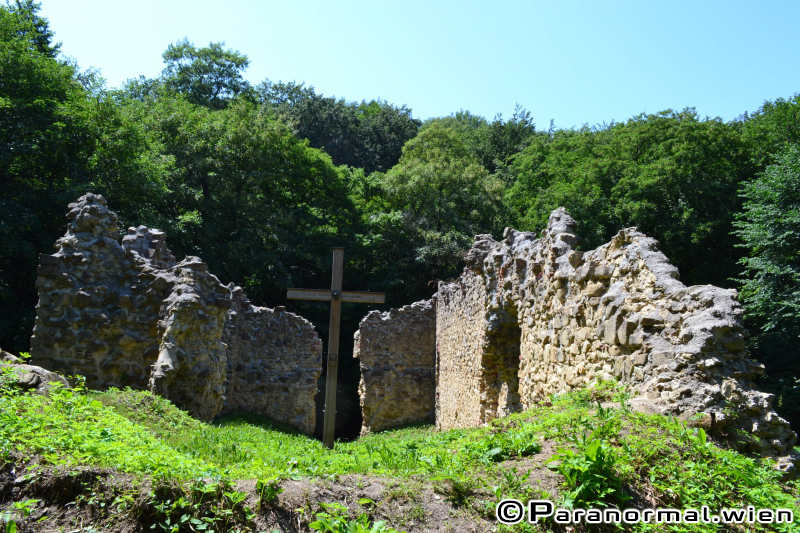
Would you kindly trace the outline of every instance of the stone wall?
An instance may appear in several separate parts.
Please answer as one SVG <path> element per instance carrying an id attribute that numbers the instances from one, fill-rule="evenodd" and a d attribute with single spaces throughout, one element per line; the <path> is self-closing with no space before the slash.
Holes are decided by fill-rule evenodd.
<path id="1" fill-rule="evenodd" d="M 786 422 L 771 409 L 771 395 L 757 391 L 751 379 L 764 368 L 752 362 L 744 348 L 745 331 L 736 291 L 710 286 L 684 286 L 679 280 L 678 271 L 659 250 L 658 242 L 633 228 L 621 230 L 610 242 L 592 251 L 577 251 L 576 223 L 563 208 L 552 213 L 547 229 L 538 240 L 533 234 L 507 229 L 501 242 L 481 234 L 466 257 L 467 268 L 457 281 L 438 285 L 437 332 L 439 373 L 437 425 L 441 428 L 462 427 L 488 422 L 492 417 L 529 407 L 553 393 L 562 393 L 600 379 L 618 379 L 654 409 L 688 418 L 699 414 L 718 427 L 730 425 L 753 434 L 746 451 L 768 455 L 788 454 L 797 437 Z M 735 416 L 725 407 L 732 404 Z"/>
<path id="2" fill-rule="evenodd" d="M 437 429 L 476 426 L 486 422 L 486 401 L 483 383 L 483 371 L 482 362 L 484 350 L 486 302 L 487 296 L 484 284 L 470 271 L 466 271 L 456 282 L 450 284 L 440 283 L 437 295 L 437 320 L 436 327 L 437 361 L 436 420 Z"/>
<path id="3" fill-rule="evenodd" d="M 55 243 L 56 254 L 40 256 L 37 316 L 30 347 L 35 362 L 43 367 L 69 375 L 84 374 L 90 388 L 125 387 L 153 390 L 200 419 L 208 420 L 220 413 L 226 403 L 237 408 L 253 404 L 255 411 L 312 432 L 315 418 L 313 395 L 308 396 L 308 380 L 316 380 L 321 372 L 321 344 L 311 324 L 293 315 L 266 322 L 262 317 L 274 311 L 258 308 L 231 317 L 232 296 L 235 292 L 239 311 L 250 305 L 243 294 L 223 285 L 198 257 L 188 257 L 177 263 L 166 245 L 164 233 L 147 227 L 129 228 L 120 246 L 117 216 L 108 209 L 104 197 L 88 193 L 70 206 L 68 232 Z M 222 335 L 237 348 L 230 360 L 242 368 L 257 369 L 260 380 L 283 379 L 286 386 L 279 389 L 247 387 L 228 379 L 229 349 Z M 262 339 L 271 334 L 277 339 L 289 333 L 304 340 L 297 351 L 283 347 L 278 342 L 252 343 L 241 335 Z M 268 413 L 262 408 L 270 403 L 275 407 Z M 272 334 L 263 333 L 269 327 L 277 328 Z M 302 390 L 300 397 L 292 393 Z"/>
<path id="4" fill-rule="evenodd" d="M 436 327 L 435 304 L 430 300 L 419 302 L 386 312 L 372 311 L 361 321 L 360 328 L 355 334 L 354 357 L 360 360 L 361 376 L 359 392 L 363 420 L 361 434 L 385 430 L 415 422 L 433 422 L 435 401 Z"/>
<path id="5" fill-rule="evenodd" d="M 562 393 L 600 379 L 617 378 L 653 410 L 704 419 L 714 426 L 745 430 L 753 436 L 742 450 L 772 456 L 790 453 L 797 436 L 771 408 L 771 396 L 757 391 L 751 379 L 764 368 L 747 358 L 741 308 L 735 291 L 709 286 L 686 287 L 653 240 L 633 228 L 622 230 L 610 242 L 592 251 L 577 251 L 576 223 L 562 208 L 554 212 L 542 237 L 507 229 L 501 242 L 480 234 L 466 257 L 467 268 L 455 282 L 440 283 L 436 299 L 383 313 L 370 312 L 356 336 L 355 356 L 360 359 L 363 434 L 434 417 L 440 429 L 475 426 L 528 407 L 554 393 Z M 222 411 L 245 410 L 261 414 L 311 433 L 315 426 L 314 394 L 321 371 L 322 344 L 311 324 L 295 314 L 253 306 L 239 287 L 222 285 L 199 258 L 189 257 L 178 263 L 166 246 L 165 233 L 145 227 L 130 228 L 120 244 L 117 218 L 100 195 L 87 194 L 70 206 L 68 233 L 56 242 L 56 254 L 40 256 L 38 287 L 40 297 L 31 348 L 35 364 L 68 375 L 83 374 L 91 388 L 130 387 L 158 392 L 201 419 L 211 419 Z"/>
<path id="6" fill-rule="evenodd" d="M 227 346 L 227 400 L 222 412 L 241 410 L 259 414 L 288 423 L 307 434 L 312 434 L 315 429 L 314 397 L 317 390 L 317 382 L 322 370 L 322 343 L 310 322 L 295 314 L 286 312 L 282 306 L 274 309 L 253 306 L 241 288 L 231 284 L 232 304 L 230 317 L 226 324 L 223 339 Z"/>
<path id="7" fill-rule="evenodd" d="M 161 302 L 156 332 L 159 348 L 158 356 L 150 374 L 148 389 L 170 400 L 176 405 L 189 411 L 192 415 L 205 420 L 210 420 L 219 413 L 225 398 L 225 387 L 226 345 L 220 340 L 230 304 L 224 287 L 215 276 L 208 273 L 208 266 L 196 257 L 188 257 L 183 261 L 166 270 L 159 271 L 152 283 L 154 288 L 161 287 L 166 296 Z"/>

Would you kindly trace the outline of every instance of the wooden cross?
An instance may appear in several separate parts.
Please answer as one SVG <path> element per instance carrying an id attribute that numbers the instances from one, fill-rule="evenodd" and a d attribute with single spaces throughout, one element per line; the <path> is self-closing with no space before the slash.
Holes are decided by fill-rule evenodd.
<path id="1" fill-rule="evenodd" d="M 343 264 L 344 248 L 333 248 L 332 284 L 330 290 L 304 289 L 289 289 L 287 293 L 287 299 L 327 301 L 331 303 L 328 350 L 325 406 L 323 436 L 323 443 L 327 448 L 332 449 L 334 445 L 338 361 L 339 333 L 341 302 L 368 303 L 384 303 L 386 293 L 356 292 L 342 291 Z"/>

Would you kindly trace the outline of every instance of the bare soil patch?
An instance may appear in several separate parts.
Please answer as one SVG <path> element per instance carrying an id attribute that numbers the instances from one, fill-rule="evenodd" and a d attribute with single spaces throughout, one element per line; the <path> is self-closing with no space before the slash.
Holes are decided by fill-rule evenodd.
<path id="1" fill-rule="evenodd" d="M 309 532 L 308 524 L 315 519 L 315 514 L 322 511 L 321 503 L 336 503 L 347 507 L 353 517 L 366 512 L 372 521 L 382 520 L 399 530 L 414 533 L 454 532 L 479 533 L 491 531 L 497 524 L 494 520 L 482 516 L 469 507 L 456 505 L 441 488 L 420 479 L 396 479 L 368 476 L 348 475 L 333 480 L 317 479 L 285 480 L 280 485 L 284 490 L 273 504 L 257 509 L 258 499 L 255 480 L 236 481 L 235 490 L 249 494 L 244 504 L 258 511 L 250 524 L 238 523 L 230 526 L 257 532 Z M 151 530 L 152 522 L 142 518 L 152 487 L 149 481 L 139 481 L 132 476 L 114 470 L 87 467 L 59 468 L 41 465 L 38 458 L 24 462 L 16 460 L 0 467 L 0 510 L 10 510 L 13 502 L 31 499 L 40 500 L 30 517 L 17 520 L 19 533 L 56 533 L 100 531 L 115 533 L 140 533 Z M 114 503 L 120 495 L 128 495 L 132 503 L 121 512 Z M 171 490 L 162 486 L 161 491 Z"/>

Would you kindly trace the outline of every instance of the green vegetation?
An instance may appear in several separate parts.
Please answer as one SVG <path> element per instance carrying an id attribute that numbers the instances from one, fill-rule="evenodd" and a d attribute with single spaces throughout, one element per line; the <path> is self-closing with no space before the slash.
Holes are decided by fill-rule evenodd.
<path id="1" fill-rule="evenodd" d="M 726 286 L 729 278 L 739 273 L 736 263 L 739 255 L 730 234 L 732 217 L 742 205 L 736 194 L 742 183 L 755 174 L 756 168 L 750 163 L 748 147 L 741 133 L 741 124 L 700 117 L 693 109 L 637 116 L 624 123 L 616 123 L 600 129 L 558 130 L 549 135 L 535 136 L 531 144 L 515 156 L 508 170 L 513 179 L 508 198 L 519 229 L 540 230 L 553 209 L 563 205 L 580 224 L 585 250 L 606 242 L 621 228 L 634 226 L 659 240 L 667 257 L 677 265 L 686 281 L 711 283 Z"/>
<path id="2" fill-rule="evenodd" d="M 745 199 L 743 212 L 737 215 L 737 234 L 743 241 L 742 247 L 749 249 L 750 255 L 740 260 L 750 277 L 743 279 L 742 297 L 750 317 L 762 322 L 764 331 L 771 331 L 776 329 L 792 331 L 795 336 L 800 334 L 797 318 L 800 314 L 800 145 L 790 145 L 786 150 L 776 155 L 776 162 L 768 167 L 764 173 L 754 180 L 745 184 L 742 195 Z"/>
<path id="3" fill-rule="evenodd" d="M 319 441 L 307 437 L 289 428 L 267 421 L 261 417 L 244 413 L 230 415 L 213 424 L 204 424 L 175 409 L 167 400 L 145 393 L 131 390 L 113 391 L 93 394 L 95 401 L 111 407 L 100 411 L 109 417 L 124 417 L 158 438 L 171 450 L 191 460 L 184 469 L 180 458 L 171 454 L 159 465 L 132 465 L 127 471 L 193 477 L 190 470 L 198 468 L 237 479 L 259 479 L 266 480 L 334 476 L 349 474 L 370 474 L 394 476 L 429 475 L 435 477 L 458 477 L 465 468 L 479 465 L 488 466 L 512 457 L 523 457 L 538 452 L 539 445 L 528 427 L 509 433 L 496 432 L 484 437 L 479 430 L 464 430 L 438 433 L 428 426 L 371 435 L 351 443 L 338 443 L 335 450 L 327 450 Z M 264 483 L 265 501 L 271 500 L 269 485 Z M 113 424 L 110 419 L 95 426 Z"/>
<path id="4" fill-rule="evenodd" d="M 60 57 L 54 34 L 33 0 L 0 4 L 0 347 L 26 351 L 34 317 L 37 253 L 47 253 L 64 230 L 66 205 L 87 191 L 102 193 L 121 217 L 120 226 L 146 224 L 166 230 L 175 255 L 201 255 L 220 278 L 240 284 L 257 304 L 282 305 L 286 286 L 325 286 L 331 246 L 347 247 L 347 286 L 387 292 L 389 307 L 430 296 L 435 281 L 456 275 L 475 233 L 499 234 L 505 225 L 538 233 L 553 208 L 565 206 L 579 222 L 584 250 L 606 241 L 621 228 L 634 225 L 658 239 L 687 282 L 741 288 L 753 356 L 766 362 L 768 375 L 759 386 L 776 393 L 778 412 L 800 424 L 798 348 L 799 294 L 800 95 L 768 102 L 731 122 L 700 116 L 694 109 L 668 110 L 594 128 L 538 130 L 529 112 L 519 107 L 508 121 L 499 115 L 491 121 L 464 111 L 420 122 L 409 108 L 378 99 L 356 102 L 325 96 L 302 84 L 266 81 L 254 86 L 243 79 L 248 57 L 217 42 L 201 48 L 185 40 L 170 45 L 163 55 L 165 69 L 156 79 L 134 78 L 119 89 L 107 88 L 99 74 Z M 329 479 L 347 475 L 385 476 L 407 484 L 427 482 L 458 508 L 490 517 L 499 498 L 541 496 L 531 462 L 551 443 L 557 448 L 549 466 L 564 479 L 559 496 L 564 505 L 623 504 L 630 499 L 666 506 L 795 507 L 794 485 L 781 484 L 772 468 L 715 445 L 705 434 L 674 420 L 595 406 L 599 391 L 578 391 L 485 428 L 437 433 L 425 426 L 373 435 L 326 450 L 318 442 L 250 415 L 235 414 L 210 425 L 194 421 L 160 398 L 132 391 L 95 392 L 56 390 L 49 397 L 9 394 L 0 374 L 0 450 L 5 460 L 40 455 L 43 465 L 95 465 L 159 481 L 148 501 L 134 503 L 128 493 L 117 494 L 115 507 L 165 531 L 218 530 L 247 523 L 252 512 L 230 480 L 257 479 L 258 509 L 273 506 L 286 479 Z M 392 531 L 365 513 L 350 516 L 337 507 L 307 510 L 323 531 Z M 294 305 L 326 338 L 327 309 L 311 303 Z M 1 516 L 8 530 L 36 505 L 31 499 Z M 356 362 L 343 356 L 342 376 L 357 372 Z M 344 323 L 355 323 L 359 310 L 345 310 Z"/>
<path id="5" fill-rule="evenodd" d="M 368 174 L 376 171 L 385 172 L 398 162 L 404 144 L 416 135 L 421 122 L 412 117 L 412 111 L 405 106 L 398 107 L 380 99 L 360 102 L 350 102 L 316 93 L 313 88 L 292 82 L 286 83 L 266 80 L 255 89 L 259 103 L 277 115 L 281 121 L 289 125 L 298 138 L 308 140 L 310 146 L 324 150 L 332 159 L 335 164 L 362 169 Z"/>
<path id="6" fill-rule="evenodd" d="M 97 71 L 82 71 L 73 60 L 61 59 L 54 34 L 33 0 L 8 1 L 0 9 L 0 211 L 0 346 L 26 351 L 34 317 L 37 253 L 50 253 L 52 243 L 63 233 L 65 205 L 87 191 L 102 193 L 121 217 L 121 226 L 146 224 L 163 229 L 176 256 L 201 255 L 220 278 L 243 286 L 253 302 L 282 306 L 287 286 L 324 286 L 331 246 L 346 246 L 347 283 L 362 289 L 386 291 L 390 307 L 429 297 L 435 281 L 458 274 L 475 233 L 500 234 L 504 226 L 540 232 L 551 210 L 564 205 L 579 222 L 583 249 L 602 244 L 622 228 L 634 225 L 658 239 L 688 284 L 707 283 L 743 289 L 753 355 L 769 364 L 763 386 L 779 393 L 782 405 L 793 405 L 797 355 L 798 294 L 796 221 L 792 221 L 793 156 L 800 141 L 800 95 L 768 102 L 730 122 L 701 116 L 692 108 L 639 115 L 624 122 L 572 129 L 538 129 L 529 111 L 518 107 L 510 119 L 488 119 L 463 111 L 422 122 L 407 108 L 378 99 L 358 102 L 323 95 L 303 84 L 266 80 L 254 86 L 245 80 L 248 57 L 217 42 L 200 47 L 184 39 L 170 45 L 163 55 L 165 67 L 158 78 L 131 78 L 122 88 L 108 89 Z M 313 303 L 292 303 L 292 308 L 313 321 L 326 338 L 326 309 Z M 344 324 L 355 324 L 359 311 L 345 310 Z M 346 357 L 342 375 L 358 371 Z M 795 412 L 778 407 L 797 424 Z M 761 246 L 768 234 L 772 247 Z"/>
<path id="7" fill-rule="evenodd" d="M 633 498 L 641 505 L 680 508 L 708 505 L 713 511 L 723 507 L 789 508 L 800 514 L 794 483 L 784 484 L 767 460 L 763 464 L 714 444 L 702 429 L 689 429 L 681 420 L 635 413 L 626 408 L 626 398 L 613 383 L 603 383 L 553 399 L 553 404 L 494 421 L 489 427 L 438 432 L 426 426 L 374 434 L 327 450 L 319 442 L 252 415 L 232 415 L 210 425 L 196 421 L 161 398 L 143 392 L 111 390 L 103 393 L 57 390 L 48 397 L 26 394 L 3 395 L 0 399 L 0 452 L 5 458 L 38 455 L 43 459 L 38 469 L 46 465 L 99 465 L 158 481 L 147 505 L 133 506 L 129 496 L 117 495 L 117 504 L 126 512 L 135 512 L 167 531 L 196 519 L 216 529 L 228 521 L 242 523 L 256 511 L 244 505 L 245 496 L 233 489 L 232 479 L 256 479 L 257 509 L 271 509 L 282 490 L 280 480 L 335 480 L 348 474 L 379 476 L 410 484 L 429 484 L 454 506 L 491 519 L 497 502 L 505 498 L 558 500 L 565 506 L 623 506 Z M 307 509 L 322 531 L 357 531 L 355 523 L 368 532 L 369 515 L 351 517 L 338 507 Z M 543 490 L 539 471 L 549 468 L 561 474 L 560 494 Z M 556 453 L 533 464 L 548 442 Z M 602 408 L 597 402 L 613 399 L 623 402 L 619 408 Z M 795 531 L 796 526 L 783 524 L 764 531 Z M 655 524 L 642 526 L 641 531 L 665 531 Z M 668 531 L 691 531 L 677 526 Z"/>
<path id="8" fill-rule="evenodd" d="M 748 325 L 758 333 L 749 346 L 767 366 L 770 376 L 762 380 L 760 386 L 778 395 L 777 410 L 796 426 L 800 419 L 800 359 L 789 355 L 797 352 L 797 340 L 800 334 L 800 218 L 800 145 L 787 143 L 783 150 L 773 155 L 774 162 L 755 179 L 745 184 L 742 193 L 744 200 L 743 211 L 737 215 L 735 234 L 742 240 L 741 245 L 749 254 L 739 261 L 744 267 L 741 297 L 744 303 Z"/>
<path id="9" fill-rule="evenodd" d="M 18 502 L 13 502 L 11 506 L 11 510 L 0 513 L 0 525 L 5 524 L 5 533 L 17 533 L 17 521 L 28 517 L 39 501 L 32 499 Z"/>
<path id="10" fill-rule="evenodd" d="M 316 514 L 316 520 L 308 525 L 312 530 L 334 533 L 397 533 L 397 530 L 386 526 L 384 522 L 380 521 L 371 524 L 366 512 L 354 520 L 349 519 L 347 507 L 336 504 L 322 504 L 325 511 Z M 363 504 L 372 500 L 364 499 Z"/>

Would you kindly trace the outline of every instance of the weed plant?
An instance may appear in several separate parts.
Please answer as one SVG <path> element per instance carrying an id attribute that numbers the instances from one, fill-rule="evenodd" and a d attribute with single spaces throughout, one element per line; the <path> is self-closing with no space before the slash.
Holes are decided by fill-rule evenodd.
<path id="1" fill-rule="evenodd" d="M 3 526 L 3 531 L 6 533 L 17 533 L 18 527 L 17 521 L 25 518 L 29 516 L 39 501 L 40 500 L 31 499 L 18 502 L 14 502 L 13 501 L 8 511 L 0 512 L 0 526 Z"/>
<path id="2" fill-rule="evenodd" d="M 354 519 L 350 518 L 350 513 L 348 508 L 338 504 L 328 504 L 322 503 L 324 511 L 316 514 L 316 520 L 309 524 L 310 529 L 326 533 L 400 533 L 396 530 L 386 525 L 384 521 L 371 522 L 367 513 L 362 513 Z"/>
<path id="3" fill-rule="evenodd" d="M 308 478 L 334 479 L 345 474 L 380 476 L 430 484 L 454 503 L 493 518 L 494 507 L 500 499 L 560 498 L 561 506 L 709 507 L 713 513 L 723 507 L 790 508 L 800 518 L 794 483 L 783 483 L 769 461 L 755 460 L 715 444 L 706 434 L 672 418 L 635 413 L 626 408 L 626 396 L 615 384 L 602 384 L 597 388 L 581 390 L 557 397 L 530 410 L 493 421 L 488 427 L 437 432 L 431 427 L 416 427 L 374 434 L 327 450 L 320 442 L 262 418 L 246 414 L 233 414 L 208 425 L 193 419 L 164 400 L 145 392 L 118 389 L 100 393 L 56 389 L 47 396 L 13 393 L 0 394 L 0 454 L 39 455 L 45 464 L 103 466 L 185 487 L 170 497 L 155 495 L 149 512 L 162 528 L 175 528 L 175 520 L 225 519 L 226 512 L 248 514 L 219 488 L 232 479 L 259 479 L 260 506 L 270 506 L 280 492 L 280 480 Z M 526 456 L 538 454 L 545 440 L 555 444 L 557 450 L 550 465 L 564 477 L 560 496 L 545 493 L 534 483 Z M 218 483 L 214 509 L 200 505 L 202 511 L 190 512 L 196 494 L 188 486 L 200 477 Z M 643 524 L 626 528 L 639 531 L 718 531 L 709 525 Z M 800 531 L 796 524 L 747 525 L 753 531 Z M 596 402 L 614 399 L 623 403 L 621 408 L 603 408 Z M 541 531 L 547 524 L 533 526 L 522 523 L 513 531 Z"/>

